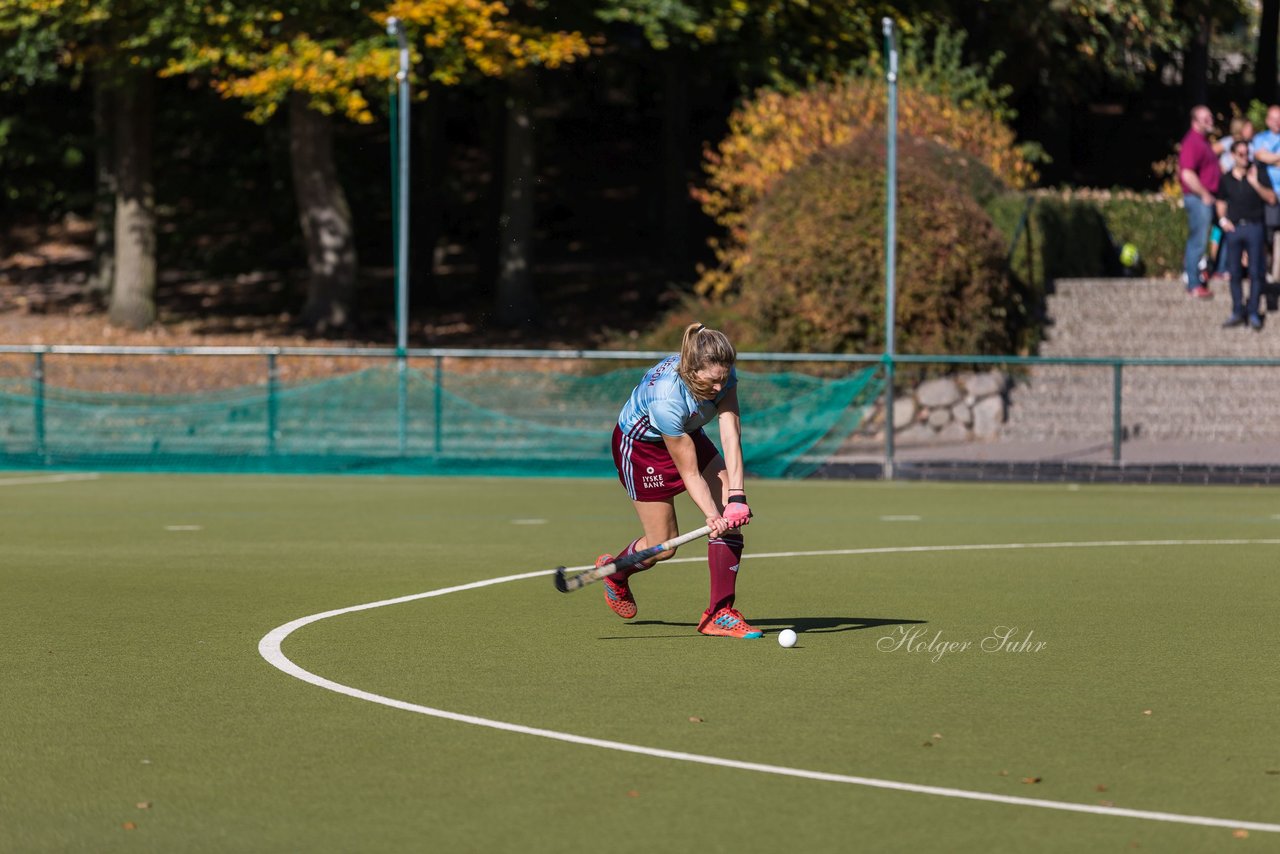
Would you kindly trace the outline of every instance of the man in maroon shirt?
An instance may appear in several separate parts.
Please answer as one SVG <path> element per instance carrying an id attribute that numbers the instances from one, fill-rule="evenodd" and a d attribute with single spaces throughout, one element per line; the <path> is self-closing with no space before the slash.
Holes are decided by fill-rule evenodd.
<path id="1" fill-rule="evenodd" d="M 1212 293 L 1200 280 L 1200 262 L 1205 253 L 1221 175 L 1218 159 L 1207 139 L 1214 126 L 1212 113 L 1207 106 L 1197 105 L 1191 109 L 1189 129 L 1181 142 L 1179 153 L 1179 173 L 1184 203 L 1188 218 L 1189 233 L 1184 254 L 1184 273 L 1189 296 L 1212 299 Z"/>

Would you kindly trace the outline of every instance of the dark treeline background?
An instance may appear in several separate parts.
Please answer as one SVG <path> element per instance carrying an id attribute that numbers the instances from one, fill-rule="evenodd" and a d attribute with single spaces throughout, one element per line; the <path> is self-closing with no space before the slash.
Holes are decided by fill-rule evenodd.
<path id="1" fill-rule="evenodd" d="M 502 312 L 498 267 L 505 226 L 502 210 L 509 80 L 494 79 L 432 89 L 412 106 L 411 296 L 414 344 L 429 344 L 427 326 L 444 331 L 450 318 L 470 330 L 587 324 L 624 330 L 661 309 L 669 293 L 692 286 L 699 264 L 713 263 L 707 244 L 717 229 L 687 192 L 702 179 L 701 161 L 723 136 L 733 107 L 761 85 L 804 86 L 804 75 L 781 72 L 739 43 L 657 49 L 634 27 L 612 23 L 592 55 L 557 70 L 538 70 L 529 77 L 536 184 L 531 259 L 533 300 L 515 314 Z M 1042 21 L 1049 13 L 1008 3 L 922 4 L 964 36 L 964 56 L 1003 89 L 1019 138 L 1042 147 L 1041 184 L 1156 189 L 1167 177 L 1152 165 L 1168 156 L 1186 128 L 1189 106 L 1205 101 L 1225 119 L 1254 100 L 1275 101 L 1275 2 L 1223 6 L 1186 0 L 1140 50 L 1114 35 L 1085 51 L 1090 35 Z M 156 81 L 153 169 L 158 227 L 156 250 L 161 284 L 270 273 L 283 281 L 235 310 L 298 316 L 307 259 L 291 179 L 289 137 L 282 114 L 261 125 L 246 119 L 244 102 L 222 98 L 199 77 L 178 75 Z M 69 73 L 0 91 L 0 204 L 6 225 L 56 221 L 70 213 L 93 219 L 95 195 L 93 97 L 83 78 Z M 370 125 L 335 120 L 335 160 L 350 205 L 361 274 L 350 325 L 329 331 L 389 339 L 393 248 L 391 147 L 385 102 Z M 806 74 L 879 62 L 875 34 L 864 34 L 826 62 L 808 61 Z M 1158 9 L 1167 3 L 1129 1 L 1121 6 Z"/>

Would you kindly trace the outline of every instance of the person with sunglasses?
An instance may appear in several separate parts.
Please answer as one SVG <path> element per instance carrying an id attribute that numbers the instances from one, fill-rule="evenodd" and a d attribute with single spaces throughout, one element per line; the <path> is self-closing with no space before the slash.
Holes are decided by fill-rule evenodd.
<path id="1" fill-rule="evenodd" d="M 1223 230 L 1229 272 L 1232 311 L 1223 327 L 1243 326 L 1246 322 L 1254 331 L 1261 331 L 1263 324 L 1260 309 L 1260 299 L 1266 280 L 1266 241 L 1265 206 L 1277 204 L 1277 197 L 1267 169 L 1250 160 L 1249 145 L 1243 139 L 1232 143 L 1233 168 L 1222 176 L 1217 192 L 1216 209 L 1219 227 Z M 1244 259 L 1247 255 L 1251 284 L 1247 304 L 1243 302 L 1242 286 Z"/>

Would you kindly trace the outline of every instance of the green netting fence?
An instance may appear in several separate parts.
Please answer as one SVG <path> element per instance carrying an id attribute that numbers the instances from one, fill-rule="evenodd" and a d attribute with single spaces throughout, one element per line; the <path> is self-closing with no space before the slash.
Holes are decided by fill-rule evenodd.
<path id="1" fill-rule="evenodd" d="M 605 370 L 595 363 L 581 373 L 526 368 L 442 370 L 439 363 L 389 360 L 330 376 L 281 381 L 273 374 L 269 380 L 224 389 L 169 393 L 88 390 L 46 381 L 40 370 L 29 376 L 0 372 L 0 468 L 47 469 L 232 472 L 615 476 L 608 441 L 620 406 L 643 373 L 642 364 Z M 860 367 L 834 378 L 793 371 L 750 371 L 738 368 L 747 469 L 756 477 L 803 477 L 812 473 L 856 429 L 883 387 L 876 367 Z"/>

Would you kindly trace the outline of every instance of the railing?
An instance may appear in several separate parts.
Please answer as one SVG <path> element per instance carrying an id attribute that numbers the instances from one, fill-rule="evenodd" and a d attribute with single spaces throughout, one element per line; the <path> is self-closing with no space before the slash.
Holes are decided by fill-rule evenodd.
<path id="1" fill-rule="evenodd" d="M 0 345 L 0 354 L 27 355 L 32 357 L 33 413 L 37 451 L 42 454 L 45 435 L 44 412 L 46 357 L 51 355 L 84 356 L 174 356 L 263 358 L 268 396 L 268 448 L 273 450 L 277 428 L 277 400 L 280 384 L 278 365 L 279 357 L 355 357 L 398 361 L 402 368 L 407 360 L 433 360 L 435 379 L 435 448 L 440 449 L 441 397 L 444 377 L 443 364 L 446 359 L 470 360 L 489 359 L 587 361 L 653 361 L 669 354 L 663 351 L 634 350 L 630 351 L 424 348 L 401 351 L 391 348 L 200 346 L 188 347 L 59 345 Z M 1051 365 L 1110 368 L 1112 378 L 1111 460 L 1117 465 L 1122 461 L 1123 427 L 1123 373 L 1130 367 L 1280 367 L 1280 359 L 990 356 L 971 355 L 955 356 L 807 353 L 743 353 L 737 355 L 741 362 L 882 365 L 889 377 L 898 365 L 934 365 L 1028 367 Z M 893 443 L 886 441 L 885 476 L 892 476 L 894 461 Z M 406 431 L 404 403 L 401 399 L 399 432 L 402 448 Z"/>
<path id="2" fill-rule="evenodd" d="M 1123 406 L 1123 372 L 1126 367 L 1280 367 L 1280 359 L 1132 357 L 1082 357 L 952 356 L 898 355 L 891 358 L 895 364 L 933 365 L 944 364 L 1023 366 L 1051 365 L 1109 367 L 1112 373 L 1112 403 L 1111 458 L 1113 465 L 1122 462 L 1122 447 L 1124 432 L 1122 420 Z M 886 460 L 886 467 L 892 472 L 893 461 L 891 455 Z M 881 361 L 888 361 L 890 357 L 882 356 Z"/>

